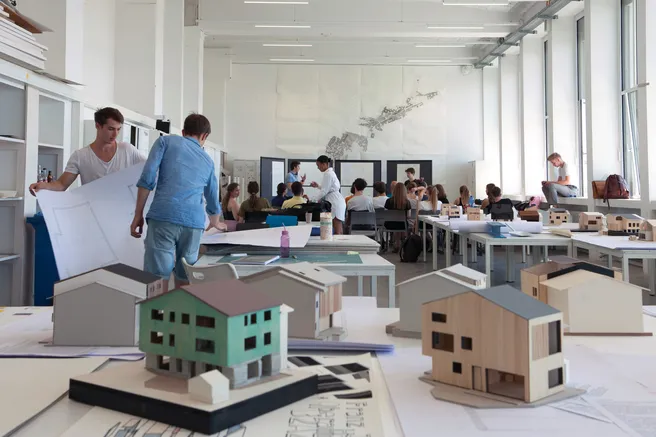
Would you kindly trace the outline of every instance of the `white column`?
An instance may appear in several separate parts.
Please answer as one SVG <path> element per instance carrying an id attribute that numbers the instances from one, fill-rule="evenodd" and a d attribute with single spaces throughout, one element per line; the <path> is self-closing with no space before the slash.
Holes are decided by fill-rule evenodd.
<path id="1" fill-rule="evenodd" d="M 146 2 L 130 0 L 116 0 L 115 66 L 115 99 L 117 104 L 144 115 L 151 117 L 163 114 L 164 27 L 164 15 L 165 5 L 164 0 L 150 0 Z"/>
<path id="2" fill-rule="evenodd" d="M 498 62 L 495 60 L 494 65 L 483 68 L 483 118 L 484 140 L 484 158 L 486 169 L 486 175 L 488 179 L 485 184 L 490 183 L 501 184 L 500 149 L 500 125 L 499 86 L 500 88 Z M 483 194 L 476 194 L 480 196 Z"/>
<path id="3" fill-rule="evenodd" d="M 232 66 L 232 61 L 225 49 L 213 48 L 206 48 L 204 52 L 203 113 L 210 121 L 212 126 L 212 130 L 211 141 L 219 146 L 224 147 L 225 143 L 225 122 L 227 98 L 226 92 L 227 88 L 227 82 L 231 78 Z"/>
<path id="4" fill-rule="evenodd" d="M 588 48 L 586 55 L 587 66 L 585 79 L 587 100 L 586 105 L 587 127 L 588 174 L 589 180 L 604 180 L 611 174 L 622 174 L 621 104 L 620 94 L 621 90 L 620 27 L 620 2 L 613 0 L 585 0 L 585 37 Z"/>
<path id="5" fill-rule="evenodd" d="M 520 116 L 519 105 L 519 57 L 515 55 L 507 55 L 499 60 L 500 75 L 499 73 L 500 93 L 499 105 L 500 109 L 500 151 L 501 173 L 501 187 L 504 195 L 523 195 L 521 168 L 522 157 L 521 156 L 519 120 Z"/>
<path id="6" fill-rule="evenodd" d="M 203 113 L 203 106 L 204 42 L 204 34 L 200 28 L 196 26 L 186 26 L 184 30 L 184 72 L 183 107 L 183 118 L 193 112 L 199 113 Z"/>
<path id="7" fill-rule="evenodd" d="M 544 45 L 541 37 L 534 35 L 529 35 L 522 39 L 520 53 L 521 89 L 520 93 L 521 121 L 521 143 L 523 160 L 522 167 L 524 186 L 525 195 L 541 195 L 541 181 L 544 180 L 546 162 L 545 151 L 544 98 Z"/>
<path id="8" fill-rule="evenodd" d="M 166 58 L 165 67 L 163 71 L 163 114 L 170 119 L 172 126 L 182 128 L 184 68 L 184 0 L 165 0 L 164 43 Z"/>
<path id="9" fill-rule="evenodd" d="M 83 83 L 84 67 L 83 63 L 84 45 L 84 0 L 50 0 L 46 2 L 42 0 L 21 0 L 18 4 L 19 11 L 53 31 L 35 35 L 38 42 L 47 46 L 48 50 L 45 54 L 47 59 L 46 64 L 46 71 L 50 74 L 76 82 Z"/>

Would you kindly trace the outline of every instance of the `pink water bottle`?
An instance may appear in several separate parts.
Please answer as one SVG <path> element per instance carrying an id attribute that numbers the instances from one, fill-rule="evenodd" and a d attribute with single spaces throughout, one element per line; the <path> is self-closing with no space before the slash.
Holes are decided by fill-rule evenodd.
<path id="1" fill-rule="evenodd" d="M 280 257 L 283 258 L 289 258 L 290 256 L 290 237 L 288 231 L 285 229 L 283 229 L 281 237 L 280 252 Z"/>

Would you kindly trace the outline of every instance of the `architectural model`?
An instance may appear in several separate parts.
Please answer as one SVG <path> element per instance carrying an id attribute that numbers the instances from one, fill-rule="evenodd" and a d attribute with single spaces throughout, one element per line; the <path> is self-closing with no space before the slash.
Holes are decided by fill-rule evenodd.
<path id="1" fill-rule="evenodd" d="M 519 216 L 521 220 L 532 222 L 540 222 L 541 220 L 540 214 L 539 211 L 535 210 L 525 210 L 519 212 Z"/>
<path id="2" fill-rule="evenodd" d="M 571 271 L 567 269 L 558 273 L 553 277 L 540 284 L 546 288 L 549 304 L 563 312 L 564 335 L 636 335 L 640 336 L 653 334 L 650 332 L 644 332 L 642 303 L 643 289 L 627 282 L 616 280 L 612 274 L 605 274 L 583 269 L 578 269 Z"/>
<path id="3" fill-rule="evenodd" d="M 115 264 L 72 277 L 55 283 L 53 298 L 53 345 L 62 346 L 136 346 L 138 342 L 138 308 L 135 303 L 161 292 L 162 283 L 159 277 L 123 264 Z"/>
<path id="4" fill-rule="evenodd" d="M 461 264 L 458 264 L 441 270 L 428 273 L 408 280 L 397 285 L 400 302 L 400 321 L 386 326 L 386 332 L 395 336 L 420 339 L 422 335 L 422 324 L 420 316 L 422 305 L 427 302 L 472 290 L 486 288 L 486 275 L 466 267 Z"/>
<path id="5" fill-rule="evenodd" d="M 440 212 L 440 216 L 452 218 L 460 218 L 461 214 L 460 212 L 460 208 L 456 205 L 450 204 L 442 204 Z"/>
<path id="6" fill-rule="evenodd" d="M 551 208 L 549 211 L 549 215 L 548 219 L 550 225 L 558 225 L 569 222 L 569 213 L 566 209 L 562 208 Z"/>
<path id="7" fill-rule="evenodd" d="M 468 390 L 465 397 L 472 399 L 483 398 L 483 402 L 493 398 L 509 398 L 528 403 L 533 403 L 547 398 L 555 400 L 563 399 L 559 395 L 564 389 L 564 360 L 562 352 L 562 334 L 563 314 L 556 309 L 528 296 L 509 286 L 505 285 L 497 287 L 479 290 L 466 290 L 422 305 L 422 354 L 432 357 L 432 368 L 429 379 L 438 383 L 432 393 L 436 397 L 460 403 L 472 402 L 463 399 L 462 390 L 458 390 L 459 394 L 452 398 L 453 390 L 447 386 L 455 386 Z M 478 397 L 477 392 L 487 394 Z"/>
<path id="8" fill-rule="evenodd" d="M 579 216 L 579 229 L 584 230 L 593 230 L 598 231 L 602 229 L 604 217 L 603 214 L 594 212 L 581 212 Z"/>
<path id="9" fill-rule="evenodd" d="M 319 379 L 317 374 L 300 368 L 281 371 L 281 348 L 287 335 L 281 328 L 291 308 L 284 307 L 281 301 L 238 280 L 227 280 L 185 286 L 143 301 L 138 305 L 140 326 L 139 347 L 146 355 L 145 367 L 142 362 L 128 362 L 70 379 L 69 397 L 76 401 L 154 420 L 203 434 L 214 434 L 319 393 Z"/>
<path id="10" fill-rule="evenodd" d="M 481 211 L 480 207 L 477 207 L 471 206 L 467 208 L 467 217 L 469 221 L 481 221 L 483 217 L 482 211 Z"/>
<path id="11" fill-rule="evenodd" d="M 644 241 L 656 241 L 656 234 L 654 230 L 656 226 L 656 220 L 644 220 L 640 226 L 639 236 L 639 240 Z"/>
<path id="12" fill-rule="evenodd" d="M 322 339 L 340 340 L 345 334 L 344 328 L 335 326 L 333 319 L 334 314 L 342 309 L 342 284 L 346 282 L 346 278 L 315 265 L 305 262 L 284 265 L 266 270 L 256 274 L 243 277 L 242 281 L 250 285 L 262 293 L 269 295 L 294 308 L 294 312 L 289 315 L 289 336 L 293 338 Z"/>
<path id="13" fill-rule="evenodd" d="M 641 217 L 635 214 L 607 214 L 607 227 L 609 232 L 622 232 L 632 234 L 638 234 L 640 230 L 640 226 L 643 220 Z"/>

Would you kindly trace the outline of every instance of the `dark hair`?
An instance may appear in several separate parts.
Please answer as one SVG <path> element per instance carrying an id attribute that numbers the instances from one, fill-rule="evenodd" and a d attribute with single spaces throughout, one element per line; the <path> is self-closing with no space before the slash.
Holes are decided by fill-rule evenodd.
<path id="1" fill-rule="evenodd" d="M 374 192 L 378 194 L 385 195 L 386 193 L 386 186 L 385 182 L 379 181 L 380 182 L 375 182 L 373 186 Z"/>
<path id="2" fill-rule="evenodd" d="M 293 192 L 294 196 L 300 196 L 302 195 L 304 191 L 303 186 L 301 182 L 295 181 L 297 182 L 293 182 L 291 186 L 292 194 Z"/>
<path id="3" fill-rule="evenodd" d="M 355 186 L 355 182 L 353 182 L 350 189 L 350 193 L 353 195 L 354 195 L 356 190 Z"/>
<path id="4" fill-rule="evenodd" d="M 224 213 L 228 210 L 228 207 L 232 192 L 234 192 L 238 187 L 239 189 L 239 184 L 235 183 L 229 183 L 226 189 L 226 193 L 222 200 L 222 209 Z"/>
<path id="5" fill-rule="evenodd" d="M 279 183 L 277 186 L 277 194 L 278 196 L 282 196 L 286 190 L 287 188 L 286 184 L 282 183 Z"/>
<path id="6" fill-rule="evenodd" d="M 247 187 L 247 191 L 250 196 L 249 201 L 251 208 L 255 209 L 256 203 L 256 202 L 258 198 L 257 194 L 259 193 L 260 187 L 259 189 L 259 185 L 256 181 L 252 181 L 250 182 L 249 182 Z"/>
<path id="7" fill-rule="evenodd" d="M 422 180 L 416 180 L 414 181 L 418 187 L 422 187 L 427 188 L 428 186 L 426 182 Z"/>
<path id="8" fill-rule="evenodd" d="M 494 198 L 500 197 L 502 194 L 501 188 L 496 186 L 492 188 L 490 192 L 491 196 Z"/>
<path id="9" fill-rule="evenodd" d="M 323 164 L 330 164 L 331 161 L 329 157 L 325 155 L 322 155 L 318 157 L 316 161 Z"/>
<path id="10" fill-rule="evenodd" d="M 367 183 L 364 179 L 360 178 L 357 178 L 354 182 L 353 184 L 355 188 L 356 191 L 362 191 L 367 187 Z"/>
<path id="11" fill-rule="evenodd" d="M 200 114 L 191 114 L 185 119 L 183 129 L 185 134 L 189 136 L 194 136 L 199 137 L 205 134 L 209 135 L 211 132 L 211 125 L 208 119 L 204 116 Z"/>
<path id="12" fill-rule="evenodd" d="M 291 171 L 302 163 L 298 162 L 300 161 L 295 160 L 293 161 L 291 161 L 289 165 L 289 170 Z"/>
<path id="13" fill-rule="evenodd" d="M 105 107 L 95 112 L 94 117 L 95 122 L 101 126 L 105 125 L 109 119 L 111 119 L 121 124 L 125 123 L 124 122 L 124 118 L 120 111 L 117 109 L 109 107 Z"/>
<path id="14" fill-rule="evenodd" d="M 410 174 L 415 175 L 415 169 L 411 167 L 405 170 L 406 173 L 412 173 Z"/>
<path id="15" fill-rule="evenodd" d="M 436 184 L 435 187 L 437 190 L 438 198 L 444 198 L 446 197 L 446 193 L 444 187 L 440 184 Z"/>
<path id="16" fill-rule="evenodd" d="M 407 184 L 406 188 L 408 192 L 414 188 L 417 188 L 417 184 L 415 182 L 411 182 Z"/>
<path id="17" fill-rule="evenodd" d="M 495 187 L 496 185 L 493 183 L 488 183 L 486 186 L 486 190 L 489 194 L 491 190 L 491 189 Z"/>

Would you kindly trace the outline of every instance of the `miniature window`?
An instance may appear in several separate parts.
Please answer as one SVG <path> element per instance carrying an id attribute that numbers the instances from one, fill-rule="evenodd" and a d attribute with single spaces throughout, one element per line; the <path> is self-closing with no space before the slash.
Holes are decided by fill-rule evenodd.
<path id="1" fill-rule="evenodd" d="M 175 321 L 175 314 L 174 312 L 170 312 L 169 315 L 169 321 L 170 323 L 174 323 Z"/>
<path id="2" fill-rule="evenodd" d="M 200 339 L 196 339 L 196 351 L 199 352 L 210 353 L 214 353 L 215 351 L 215 345 L 214 341 L 210 340 Z"/>
<path id="3" fill-rule="evenodd" d="M 266 345 L 270 345 L 271 343 L 271 333 L 265 333 L 264 336 L 264 344 Z"/>
<path id="4" fill-rule="evenodd" d="M 152 309 L 151 312 L 151 319 L 154 320 L 158 320 L 163 321 L 164 317 L 164 313 L 162 310 Z"/>
<path id="5" fill-rule="evenodd" d="M 173 334 L 169 334 L 169 345 L 170 347 L 174 347 L 175 345 L 175 336 Z"/>
<path id="6" fill-rule="evenodd" d="M 248 317 L 246 314 L 244 317 L 244 326 L 248 326 Z"/>
<path id="7" fill-rule="evenodd" d="M 270 321 L 271 319 L 271 310 L 268 310 L 264 312 L 264 320 L 266 321 Z"/>
<path id="8" fill-rule="evenodd" d="M 256 324 L 257 322 L 257 314 L 251 314 L 250 319 L 250 323 L 252 324 Z"/>
<path id="9" fill-rule="evenodd" d="M 549 355 L 553 355 L 562 351 L 561 346 L 561 322 L 559 321 L 549 322 L 548 328 L 549 346 Z"/>
<path id="10" fill-rule="evenodd" d="M 151 344 L 163 344 L 163 334 L 160 332 L 151 331 L 150 340 Z"/>
<path id="11" fill-rule="evenodd" d="M 190 323 L 190 318 L 189 314 L 183 313 L 182 316 L 182 321 L 181 319 L 182 324 L 186 324 L 189 325 Z"/>
<path id="12" fill-rule="evenodd" d="M 454 352 L 454 336 L 451 334 L 447 334 L 436 332 L 432 332 L 432 345 L 433 349 L 446 351 L 449 352 Z"/>
<path id="13" fill-rule="evenodd" d="M 462 374 L 462 364 L 457 362 L 453 362 L 452 365 L 452 369 L 453 373 Z"/>
<path id="14" fill-rule="evenodd" d="M 563 384 L 563 371 L 562 367 L 560 368 L 553 369 L 548 372 L 548 382 L 549 388 L 553 388 L 559 386 Z"/>
<path id="15" fill-rule="evenodd" d="M 256 348 L 256 337 L 254 336 L 247 338 L 244 341 L 244 346 L 246 351 L 251 350 Z"/>
<path id="16" fill-rule="evenodd" d="M 473 341 L 472 338 L 463 336 L 462 338 L 461 336 L 461 348 L 464 350 L 472 350 L 473 345 Z"/>
<path id="17" fill-rule="evenodd" d="M 538 295 L 538 291 L 537 287 L 532 287 L 533 295 L 535 297 L 539 296 Z"/>
<path id="18" fill-rule="evenodd" d="M 182 372 L 182 359 L 176 359 L 175 361 L 176 367 L 176 371 L 180 373 Z"/>
<path id="19" fill-rule="evenodd" d="M 196 316 L 196 326 L 201 327 L 211 328 L 215 328 L 215 318 L 211 317 L 203 316 Z"/>
<path id="20" fill-rule="evenodd" d="M 432 320 L 433 322 L 446 323 L 447 319 L 447 318 L 446 314 L 432 312 Z"/>
<path id="21" fill-rule="evenodd" d="M 161 370 L 170 370 L 170 357 L 164 356 L 157 356 L 157 367 Z"/>
<path id="22" fill-rule="evenodd" d="M 597 223 L 597 221 L 595 220 L 589 220 L 588 223 L 590 225 L 596 225 Z"/>

